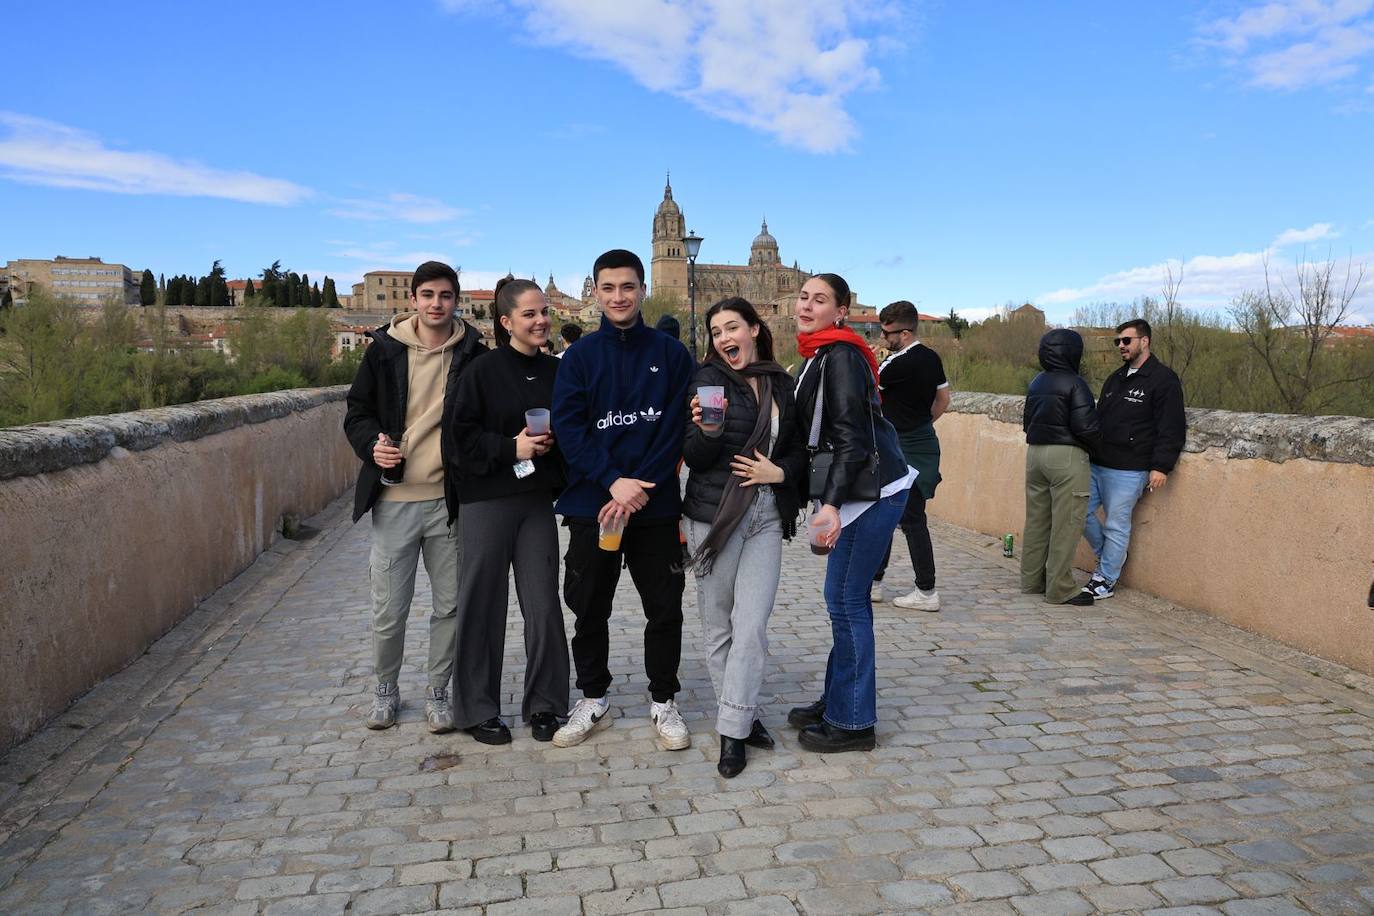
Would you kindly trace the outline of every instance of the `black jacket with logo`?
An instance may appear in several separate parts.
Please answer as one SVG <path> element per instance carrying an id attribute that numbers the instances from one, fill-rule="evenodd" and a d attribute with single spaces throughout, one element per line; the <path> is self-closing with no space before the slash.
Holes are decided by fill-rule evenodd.
<path id="1" fill-rule="evenodd" d="M 1043 370 L 1030 383 L 1024 405 L 1023 427 L 1028 445 L 1072 445 L 1093 453 L 1100 439 L 1099 424 L 1090 389 L 1079 373 L 1084 342 L 1077 332 L 1066 329 L 1055 329 L 1045 334 L 1040 341 L 1038 357 Z"/>
<path id="2" fill-rule="evenodd" d="M 1171 472 L 1177 462 L 1186 438 L 1186 417 L 1181 383 L 1175 372 L 1151 355 L 1134 374 L 1127 375 L 1129 366 L 1124 365 L 1104 382 L 1098 408 L 1103 442 L 1094 453 L 1093 463 L 1114 469 Z"/>
<path id="3" fill-rule="evenodd" d="M 373 462 L 372 449 L 382 431 L 401 429 L 404 425 L 408 400 L 408 347 L 388 335 L 389 324 L 367 333 L 373 342 L 366 349 L 347 397 L 347 409 L 343 424 L 347 439 L 362 463 L 355 490 L 354 522 L 370 511 L 380 495 L 382 469 Z M 450 525 L 457 514 L 459 503 L 456 483 L 449 471 L 448 447 L 454 402 L 459 376 L 475 357 L 486 350 L 480 330 L 465 322 L 465 333 L 456 345 L 446 379 L 441 426 L 441 454 L 445 470 L 445 498 Z"/>

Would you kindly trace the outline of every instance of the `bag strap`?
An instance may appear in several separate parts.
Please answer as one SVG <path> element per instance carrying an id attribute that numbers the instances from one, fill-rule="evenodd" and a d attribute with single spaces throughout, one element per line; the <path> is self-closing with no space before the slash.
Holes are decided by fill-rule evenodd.
<path id="1" fill-rule="evenodd" d="M 824 391 L 824 371 L 825 355 L 819 356 L 820 364 L 819 370 L 820 372 L 817 393 L 809 435 L 808 444 L 808 449 L 812 454 L 818 450 L 822 418 Z"/>

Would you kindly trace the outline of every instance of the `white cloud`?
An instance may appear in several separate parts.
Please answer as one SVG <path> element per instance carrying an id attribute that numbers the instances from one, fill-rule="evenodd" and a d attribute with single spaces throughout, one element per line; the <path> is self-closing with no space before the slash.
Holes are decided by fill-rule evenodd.
<path id="1" fill-rule="evenodd" d="M 156 152 L 115 150 L 92 133 L 51 121 L 0 110 L 0 177 L 21 183 L 122 193 L 221 198 L 251 203 L 285 206 L 297 203 L 314 193 L 309 189 L 286 180 L 266 177 L 249 172 L 220 170 L 191 160 L 179 160 Z"/>
<path id="2" fill-rule="evenodd" d="M 1178 301 L 1190 306 L 1206 308 L 1222 308 L 1243 291 L 1263 288 L 1265 283 L 1266 261 L 1271 282 L 1280 283 L 1293 275 L 1293 263 L 1280 257 L 1275 246 L 1266 250 L 1218 256 L 1200 255 L 1184 261 L 1173 259 L 1109 274 L 1086 286 L 1060 288 L 1035 297 L 1038 305 L 1072 305 L 1103 301 L 1129 301 L 1142 296 L 1160 296 L 1170 272 L 1175 278 L 1182 277 Z M 1359 287 L 1355 301 L 1367 313 L 1374 309 L 1374 284 L 1366 282 Z M 1353 270 L 1358 272 L 1362 264 L 1374 267 L 1374 251 L 1351 256 Z M 1344 272 L 1345 258 L 1336 259 L 1338 270 Z"/>
<path id="3" fill-rule="evenodd" d="M 439 200 L 406 193 L 392 193 L 380 199 L 371 200 L 359 199 L 342 199 L 336 207 L 325 211 L 330 215 L 342 218 L 370 221 L 397 221 L 421 224 L 431 224 L 451 221 L 467 215 L 468 211 L 453 207 Z"/>
<path id="4" fill-rule="evenodd" d="M 364 271 L 375 269 L 412 269 L 425 261 L 436 260 L 458 267 L 451 252 L 419 249 L 403 249 L 396 242 L 385 241 L 360 244 L 347 241 L 332 241 L 333 250 L 329 253 L 335 258 L 363 262 Z"/>
<path id="5" fill-rule="evenodd" d="M 680 98 L 713 116 L 769 134 L 788 145 L 820 154 L 848 149 L 859 131 L 844 105 L 849 94 L 879 84 L 879 72 L 869 63 L 878 29 L 899 19 L 899 5 L 891 0 L 666 0 L 507 0 L 507 6 L 518 12 L 526 32 L 538 43 L 567 49 L 583 57 L 604 61 L 621 69 L 646 88 Z M 468 0 L 440 0 L 447 9 L 460 11 L 474 8 Z"/>
<path id="6" fill-rule="evenodd" d="M 1209 21 L 1199 29 L 1196 38 L 1201 44 L 1220 50 L 1228 62 L 1245 70 L 1250 84 L 1262 88 L 1290 90 L 1333 83 L 1359 75 L 1374 49 L 1374 0 L 1275 0 L 1248 8 L 1236 16 Z"/>
<path id="7" fill-rule="evenodd" d="M 1317 223 L 1305 229 L 1289 229 L 1280 234 L 1271 245 L 1272 248 L 1279 248 L 1291 245 L 1339 237 L 1339 233 L 1334 231 L 1332 223 Z"/>

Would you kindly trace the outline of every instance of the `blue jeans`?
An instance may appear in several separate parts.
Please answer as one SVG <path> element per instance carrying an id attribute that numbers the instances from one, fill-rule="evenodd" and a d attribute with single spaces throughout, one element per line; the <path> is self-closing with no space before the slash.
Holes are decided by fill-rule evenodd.
<path id="1" fill-rule="evenodd" d="M 828 658 L 825 679 L 825 720 L 835 726 L 850 730 L 872 727 L 876 722 L 876 671 L 871 584 L 908 499 L 908 491 L 904 490 L 892 496 L 880 499 L 844 528 L 828 559 L 824 592 L 828 612 L 831 618 L 833 645 Z"/>
<path id="2" fill-rule="evenodd" d="M 1148 482 L 1149 471 L 1120 470 L 1092 464 L 1091 469 L 1091 488 L 1084 534 L 1099 561 L 1095 575 L 1114 585 L 1120 577 L 1126 559 L 1132 524 L 1132 513 Z M 1097 513 L 1099 507 L 1104 509 L 1105 523 L 1099 520 Z"/>

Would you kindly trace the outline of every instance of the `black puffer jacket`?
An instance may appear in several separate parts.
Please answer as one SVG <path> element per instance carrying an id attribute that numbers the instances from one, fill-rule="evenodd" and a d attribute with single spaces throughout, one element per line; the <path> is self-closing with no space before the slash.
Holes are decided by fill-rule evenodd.
<path id="1" fill-rule="evenodd" d="M 879 456 L 879 486 L 884 486 L 907 475 L 908 465 L 901 452 L 895 430 L 882 413 L 870 367 L 860 352 L 848 343 L 834 343 L 821 348 L 797 388 L 798 427 L 804 448 L 808 440 L 821 377 L 826 378 L 819 445 L 834 452 L 833 464 L 825 487 L 824 504 L 839 507 L 850 498 L 851 487 L 873 451 L 875 434 Z M 802 495 L 806 496 L 806 483 L 802 481 Z"/>
<path id="2" fill-rule="evenodd" d="M 1101 434 L 1091 391 L 1079 372 L 1083 350 L 1083 340 L 1077 332 L 1067 329 L 1055 329 L 1045 334 L 1040 341 L 1038 357 L 1044 370 L 1031 381 L 1025 401 L 1023 427 L 1028 445 L 1073 445 L 1092 452 L 1100 442 Z"/>
<path id="3" fill-rule="evenodd" d="M 709 360 L 696 373 L 690 392 L 705 384 L 725 386 L 728 405 L 720 436 L 708 437 L 689 418 L 683 452 L 685 462 L 690 470 L 683 505 L 683 516 L 706 524 L 712 521 L 731 473 L 730 462 L 735 455 L 742 454 L 755 425 L 759 407 L 752 386 L 740 385 Z M 772 486 L 785 538 L 794 536 L 801 502 L 800 484 L 806 473 L 806 443 L 801 436 L 792 382 L 774 376 L 775 399 L 779 382 L 785 385 L 781 400 L 778 441 L 772 449 L 771 460 L 784 471 L 784 482 Z"/>

